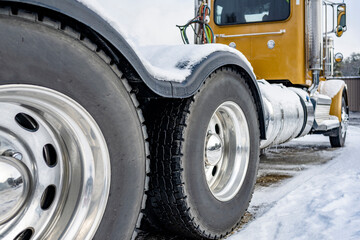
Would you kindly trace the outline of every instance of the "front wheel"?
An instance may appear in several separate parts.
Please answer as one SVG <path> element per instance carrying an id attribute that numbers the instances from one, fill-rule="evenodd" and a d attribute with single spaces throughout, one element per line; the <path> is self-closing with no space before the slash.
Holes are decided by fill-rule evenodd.
<path id="1" fill-rule="evenodd" d="M 165 101 L 159 119 L 153 124 L 150 139 L 151 165 L 150 189 L 147 207 L 148 221 L 154 223 L 168 231 L 174 232 L 190 238 L 209 239 L 218 239 L 229 234 L 238 226 L 251 198 L 255 182 L 259 157 L 259 127 L 256 108 L 245 78 L 239 73 L 231 69 L 223 68 L 212 74 L 194 98 L 181 100 Z"/>
<path id="2" fill-rule="evenodd" d="M 345 90 L 344 89 L 342 99 L 341 116 L 341 120 L 340 127 L 336 129 L 337 133 L 336 132 L 336 136 L 331 136 L 329 137 L 330 141 L 332 147 L 343 147 L 345 143 L 346 136 L 349 122 L 349 108 L 347 104 L 345 92 Z"/>

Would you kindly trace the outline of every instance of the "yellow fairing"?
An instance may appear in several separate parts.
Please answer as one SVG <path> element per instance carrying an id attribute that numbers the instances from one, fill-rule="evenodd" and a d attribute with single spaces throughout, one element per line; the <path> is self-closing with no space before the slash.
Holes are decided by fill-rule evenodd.
<path id="1" fill-rule="evenodd" d="M 342 5 L 343 11 L 338 14 L 337 21 L 337 25 L 340 25 L 341 24 L 341 20 L 342 16 L 346 14 L 346 5 Z"/>
<path id="2" fill-rule="evenodd" d="M 346 6 L 342 6 L 344 9 L 344 11 L 340 12 L 338 15 L 337 20 L 337 24 L 338 26 L 336 28 L 336 35 L 337 37 L 341 37 L 343 35 L 344 31 L 342 26 L 340 26 L 342 17 L 346 14 Z"/>
<path id="3" fill-rule="evenodd" d="M 294 84 L 306 84 L 305 30 L 304 20 L 305 16 L 305 0 L 290 0 L 290 17 L 284 21 L 240 24 L 233 25 L 219 26 L 214 23 L 214 10 L 212 13 L 210 24 L 214 31 L 215 35 L 225 34 L 226 35 L 252 34 L 286 31 L 285 33 L 279 34 L 262 35 L 254 36 L 246 36 L 227 38 L 217 37 L 216 42 L 228 45 L 232 42 L 236 43 L 236 48 L 244 54 L 252 64 L 255 73 L 258 79 L 275 80 L 288 80 Z M 268 48 L 268 43 L 271 39 L 276 43 L 273 49 Z M 214 9 L 214 1 L 212 1 L 212 9 Z"/>
<path id="4" fill-rule="evenodd" d="M 332 98 L 332 101 L 330 109 L 330 115 L 332 115 L 338 117 L 338 118 L 341 123 L 341 118 L 342 100 L 343 92 L 345 88 L 345 86 L 343 86 L 339 92 Z"/>

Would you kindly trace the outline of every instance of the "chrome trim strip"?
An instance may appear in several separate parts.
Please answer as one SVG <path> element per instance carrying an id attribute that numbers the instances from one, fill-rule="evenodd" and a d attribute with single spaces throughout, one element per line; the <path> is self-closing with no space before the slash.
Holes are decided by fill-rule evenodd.
<path id="1" fill-rule="evenodd" d="M 270 35 L 280 35 L 286 33 L 286 29 L 282 29 L 278 32 L 272 32 L 256 33 L 241 34 L 235 35 L 231 35 L 221 34 L 215 35 L 216 37 L 223 38 L 229 38 L 240 37 L 253 36 Z"/>

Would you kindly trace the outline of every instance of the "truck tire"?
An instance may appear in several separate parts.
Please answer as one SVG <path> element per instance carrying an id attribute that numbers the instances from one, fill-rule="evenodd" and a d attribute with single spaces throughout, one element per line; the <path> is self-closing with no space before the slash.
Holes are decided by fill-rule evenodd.
<path id="1" fill-rule="evenodd" d="M 0 189 L 0 235 L 2 239 L 14 239 L 18 240 L 37 239 L 131 239 L 135 237 L 141 216 L 140 210 L 144 204 L 144 193 L 146 186 L 146 172 L 147 146 L 145 139 L 143 119 L 136 100 L 126 80 L 111 59 L 96 45 L 85 36 L 70 27 L 48 17 L 19 9 L 1 7 L 0 12 L 0 99 L 0 167 L 0 176 L 19 177 L 17 188 L 8 187 L 7 191 Z M 4 199 L 10 200 L 3 204 Z"/>
<path id="2" fill-rule="evenodd" d="M 188 239 L 219 239 L 234 231 L 238 226 L 251 198 L 256 179 L 259 156 L 259 123 L 255 103 L 245 77 L 240 73 L 230 68 L 223 68 L 218 70 L 209 77 L 202 88 L 193 98 L 178 100 L 167 100 L 156 103 L 159 110 L 158 119 L 151 125 L 150 138 L 151 172 L 146 213 L 147 225 L 155 225 L 173 234 L 179 234 L 184 236 Z"/>
<path id="3" fill-rule="evenodd" d="M 331 146 L 334 147 L 343 147 L 345 143 L 347 130 L 348 126 L 349 116 L 349 108 L 346 101 L 345 91 L 343 91 L 342 102 L 341 116 L 341 120 L 342 120 L 339 128 L 336 129 L 337 133 L 336 136 L 331 136 L 329 137 Z"/>

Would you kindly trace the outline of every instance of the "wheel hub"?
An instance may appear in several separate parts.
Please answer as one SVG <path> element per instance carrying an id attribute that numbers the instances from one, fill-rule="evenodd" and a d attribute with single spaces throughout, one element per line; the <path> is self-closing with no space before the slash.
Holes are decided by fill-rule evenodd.
<path id="1" fill-rule="evenodd" d="M 216 166 L 219 162 L 220 161 L 223 154 L 223 145 L 220 137 L 216 134 L 211 134 L 210 132 L 207 137 L 206 157 L 206 164 L 210 165 L 211 166 Z"/>
<path id="2" fill-rule="evenodd" d="M 341 120 L 341 127 L 342 125 L 341 131 L 342 137 L 345 137 L 345 135 L 347 131 L 349 119 L 349 116 L 345 108 L 346 107 L 342 107 L 341 118 L 342 122 Z"/>
<path id="3" fill-rule="evenodd" d="M 105 140 L 99 127 L 89 113 L 72 99 L 60 93 L 50 89 L 31 85 L 2 85 L 0 89 L 0 149 L 1 154 L 0 159 L 0 236 L 4 236 L 8 239 L 90 239 L 94 234 L 104 212 L 108 196 L 111 176 L 110 169 L 110 160 Z"/>
<path id="4" fill-rule="evenodd" d="M 29 175 L 29 171 L 25 164 L 15 158 L 11 157 L 0 156 L 0 224 L 4 223 L 13 218 L 14 215 L 21 209 L 25 202 L 27 198 L 30 191 L 29 184 L 30 179 Z"/>
<path id="5" fill-rule="evenodd" d="M 223 202 L 231 200 L 239 191 L 244 181 L 249 163 L 250 145 L 249 147 L 250 137 L 247 122 L 245 115 L 241 108 L 235 102 L 229 101 L 220 105 L 213 114 L 209 122 L 205 138 L 204 161 L 204 172 L 207 183 L 211 192 L 216 199 Z"/>

